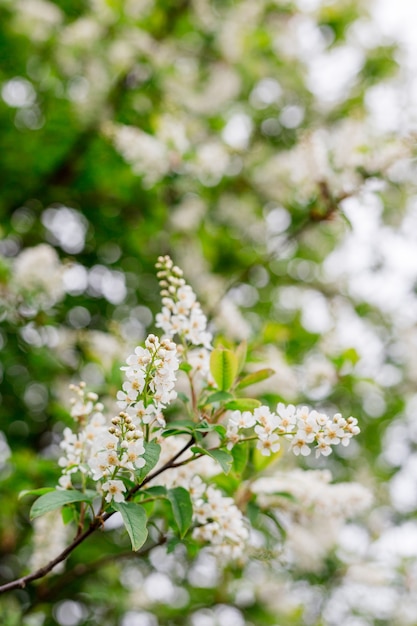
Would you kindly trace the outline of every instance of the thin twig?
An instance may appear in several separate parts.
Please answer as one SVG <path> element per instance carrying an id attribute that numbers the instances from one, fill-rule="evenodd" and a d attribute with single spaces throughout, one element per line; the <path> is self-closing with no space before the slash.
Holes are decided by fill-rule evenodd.
<path id="1" fill-rule="evenodd" d="M 51 571 L 58 564 L 66 559 L 73 551 L 79 545 L 107 521 L 115 512 L 110 512 L 104 513 L 100 511 L 84 532 L 80 534 L 56 557 L 47 564 L 34 572 L 4 584 L 0 586 L 0 594 L 15 589 L 21 589 L 25 588 L 27 584 L 35 580 L 42 578 Z M 189 448 L 196 442 L 193 436 L 189 442 L 166 463 L 159 469 L 148 475 L 144 480 L 129 491 L 127 497 L 128 500 L 147 483 L 168 469 L 172 467 L 176 460 Z"/>
<path id="2" fill-rule="evenodd" d="M 37 591 L 38 600 L 44 602 L 50 598 L 56 598 L 58 592 L 64 587 L 71 583 L 76 579 L 89 574 L 99 569 L 103 566 L 115 560 L 119 561 L 124 559 L 141 558 L 147 555 L 150 551 L 156 547 L 164 544 L 167 540 L 166 536 L 161 535 L 157 542 L 137 552 L 130 550 L 129 552 L 106 555 L 97 560 L 87 564 L 80 563 L 60 577 L 55 584 L 41 587 Z M 32 604 L 31 609 L 36 605 Z"/>

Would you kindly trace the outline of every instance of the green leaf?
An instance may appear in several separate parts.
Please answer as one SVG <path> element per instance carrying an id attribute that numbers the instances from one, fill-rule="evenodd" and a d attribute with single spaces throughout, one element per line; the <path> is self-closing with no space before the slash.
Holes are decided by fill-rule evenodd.
<path id="1" fill-rule="evenodd" d="M 241 484 L 241 479 L 237 477 L 237 475 L 230 473 L 227 475 L 222 472 L 214 476 L 213 476 L 210 482 L 216 486 L 230 496 L 234 496 Z"/>
<path id="2" fill-rule="evenodd" d="M 132 550 L 136 551 L 140 549 L 147 539 L 148 533 L 146 526 L 147 522 L 146 512 L 142 506 L 133 502 L 121 502 L 117 503 L 113 502 L 112 504 L 113 508 L 121 514 L 124 524 L 132 543 Z"/>
<path id="3" fill-rule="evenodd" d="M 165 497 L 167 492 L 166 488 L 162 486 L 153 486 L 139 491 L 138 494 L 139 495 L 146 497 L 152 496 L 157 497 Z"/>
<path id="4" fill-rule="evenodd" d="M 211 352 L 210 359 L 210 371 L 220 391 L 228 391 L 232 386 L 236 377 L 238 368 L 238 361 L 236 355 L 230 350 L 222 348 L 217 348 Z"/>
<path id="5" fill-rule="evenodd" d="M 43 495 L 52 491 L 56 491 L 54 487 L 43 487 L 45 488 L 40 488 L 36 489 L 28 490 L 21 491 L 18 496 L 18 500 L 19 500 L 29 495 L 36 495 L 38 496 Z"/>
<path id="6" fill-rule="evenodd" d="M 225 408 L 231 410 L 247 411 L 251 411 L 260 406 L 261 406 L 261 402 L 259 400 L 250 398 L 238 398 L 240 399 L 231 400 L 225 404 Z"/>
<path id="7" fill-rule="evenodd" d="M 171 538 L 170 538 L 166 545 L 167 545 L 167 554 L 169 554 L 173 552 L 175 550 L 176 546 L 180 544 L 181 543 L 179 539 L 177 537 L 173 537 Z"/>
<path id="8" fill-rule="evenodd" d="M 78 517 L 74 507 L 72 506 L 67 506 L 62 509 L 61 514 L 64 525 L 66 525 L 73 521 Z"/>
<path id="9" fill-rule="evenodd" d="M 208 455 L 219 463 L 223 470 L 225 474 L 228 474 L 231 468 L 233 461 L 232 455 L 224 450 L 218 449 L 208 450 L 199 446 L 195 446 L 191 448 L 192 453 L 193 452 Z"/>
<path id="10" fill-rule="evenodd" d="M 140 483 L 150 472 L 154 468 L 158 462 L 160 454 L 161 449 L 160 445 L 153 442 L 144 443 L 145 451 L 143 457 L 145 460 L 145 466 L 136 471 L 135 476 Z"/>
<path id="11" fill-rule="evenodd" d="M 185 434 L 192 435 L 195 429 L 196 425 L 195 421 L 189 420 L 175 420 L 167 425 L 162 434 L 163 437 L 168 437 L 179 434 Z"/>
<path id="12" fill-rule="evenodd" d="M 192 371 L 193 368 L 191 364 L 184 362 L 180 363 L 180 364 L 178 369 L 184 371 L 184 372 L 188 372 Z"/>
<path id="13" fill-rule="evenodd" d="M 349 348 L 343 352 L 343 360 L 348 361 L 354 365 L 356 365 L 360 358 L 360 357 L 357 351 L 353 348 Z"/>
<path id="14" fill-rule="evenodd" d="M 177 427 L 179 428 L 172 427 L 168 427 L 163 431 L 162 435 L 165 439 L 172 436 L 184 434 L 188 435 L 192 435 L 193 431 L 187 427 Z"/>
<path id="15" fill-rule="evenodd" d="M 247 343 L 244 339 L 239 345 L 236 349 L 235 353 L 237 358 L 238 364 L 237 373 L 240 373 L 243 369 L 244 366 L 246 362 L 247 352 Z"/>
<path id="16" fill-rule="evenodd" d="M 213 430 L 217 432 L 220 436 L 221 437 L 225 437 L 226 435 L 227 429 L 221 424 L 213 424 Z"/>
<path id="17" fill-rule="evenodd" d="M 221 437 L 224 437 L 226 433 L 226 429 L 223 425 L 219 424 L 211 424 L 205 421 L 202 421 L 195 429 L 196 433 L 199 432 L 206 433 L 214 431 L 218 433 Z"/>
<path id="18" fill-rule="evenodd" d="M 179 531 L 180 537 L 183 538 L 191 525 L 192 521 L 193 511 L 191 499 L 188 491 L 182 487 L 176 487 L 167 491 L 167 495 L 172 507 L 173 515 Z"/>
<path id="19" fill-rule="evenodd" d="M 273 495 L 281 497 L 289 500 L 293 502 L 297 502 L 298 501 L 296 497 L 290 492 L 281 491 L 277 491 L 275 492 L 271 492 L 267 494 L 269 495 Z"/>
<path id="20" fill-rule="evenodd" d="M 259 506 L 255 503 L 255 502 L 251 501 L 247 504 L 246 510 L 246 514 L 249 520 L 254 527 L 257 523 L 261 510 Z"/>
<path id="21" fill-rule="evenodd" d="M 275 370 L 270 368 L 266 368 L 257 371 L 246 376 L 240 380 L 235 389 L 242 389 L 251 385 L 258 383 L 269 378 L 275 374 Z"/>
<path id="22" fill-rule="evenodd" d="M 204 403 L 204 405 L 209 404 L 211 404 L 215 402 L 220 402 L 227 401 L 233 399 L 234 395 L 230 393 L 225 391 L 217 391 L 209 396 Z"/>
<path id="23" fill-rule="evenodd" d="M 172 425 L 173 427 L 178 426 L 182 428 L 188 428 L 191 430 L 193 430 L 195 426 L 195 422 L 193 420 L 187 419 L 181 419 L 173 421 L 168 425 Z"/>
<path id="24" fill-rule="evenodd" d="M 231 454 L 233 458 L 233 472 L 237 474 L 242 474 L 246 467 L 248 460 L 249 453 L 249 449 L 248 442 L 243 442 L 234 446 L 231 451 Z"/>
<path id="25" fill-rule="evenodd" d="M 268 518 L 271 519 L 284 539 L 286 538 L 287 533 L 285 529 L 281 523 L 273 513 L 269 511 L 263 510 L 262 511 L 262 515 L 263 515 Z"/>
<path id="26" fill-rule="evenodd" d="M 231 468 L 233 462 L 233 458 L 230 453 L 220 449 L 210 451 L 210 455 L 219 463 L 223 470 L 225 474 L 228 474 Z"/>
<path id="27" fill-rule="evenodd" d="M 214 429 L 213 428 L 214 424 L 209 423 L 206 419 L 202 419 L 197 425 L 196 423 L 195 429 L 196 431 L 207 432 L 208 432 Z"/>
<path id="28" fill-rule="evenodd" d="M 172 428 L 187 429 L 190 431 L 192 431 L 196 425 L 194 421 L 190 420 L 184 420 L 186 419 L 182 420 L 177 420 L 170 422 L 167 426 L 167 428 Z"/>
<path id="29" fill-rule="evenodd" d="M 97 496 L 97 492 L 89 490 L 84 493 L 76 490 L 54 490 L 56 491 L 49 492 L 43 495 L 35 501 L 30 510 L 30 519 L 32 520 L 46 513 L 57 509 L 67 504 L 78 502 L 91 502 L 94 497 Z"/>

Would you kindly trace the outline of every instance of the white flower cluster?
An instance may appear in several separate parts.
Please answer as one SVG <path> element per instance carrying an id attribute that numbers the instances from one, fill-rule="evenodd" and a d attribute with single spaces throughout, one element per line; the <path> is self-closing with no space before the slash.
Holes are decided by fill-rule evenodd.
<path id="1" fill-rule="evenodd" d="M 358 482 L 331 484 L 332 476 L 329 470 L 306 470 L 296 469 L 288 472 L 277 472 L 273 475 L 257 479 L 250 486 L 250 490 L 256 497 L 257 504 L 262 508 L 270 511 L 272 509 L 287 532 L 283 557 L 307 570 L 314 570 L 319 568 L 327 553 L 336 545 L 342 527 L 348 519 L 364 512 L 372 504 L 372 493 Z"/>
<path id="2" fill-rule="evenodd" d="M 59 459 L 59 464 L 64 470 L 59 482 L 60 487 L 65 489 L 72 488 L 72 475 L 81 472 L 84 483 L 87 477 L 96 482 L 98 491 L 105 494 L 105 501 L 123 501 L 126 488 L 121 478 L 125 476 L 131 476 L 146 464 L 143 455 L 145 451 L 143 426 L 148 437 L 152 427 L 156 426 L 157 432 L 153 431 L 153 435 L 157 437 L 158 430 L 166 424 L 161 412 L 176 396 L 174 389 L 176 378 L 175 374 L 179 364 L 176 352 L 176 345 L 169 339 L 159 340 L 155 335 L 149 335 L 145 342 L 145 347 L 138 346 L 127 359 L 127 365 L 121 368 L 125 373 L 126 379 L 117 395 L 120 414 L 113 418 L 109 427 L 102 413 L 103 407 L 95 393 L 85 393 L 85 383 L 70 386 L 76 395 L 72 402 L 71 415 L 80 427 L 77 434 L 69 428 L 64 429 L 64 438 L 60 445 L 65 454 Z"/>
<path id="3" fill-rule="evenodd" d="M 63 14 L 62 10 L 56 4 L 43 0 L 17 0 L 13 7 L 15 11 L 15 22 L 20 30 L 28 36 L 35 42 L 42 42 L 48 39 L 57 28 L 62 28 Z"/>
<path id="4" fill-rule="evenodd" d="M 330 515 L 340 518 L 353 517 L 369 507 L 372 501 L 372 495 L 368 489 L 357 483 L 332 483 L 332 473 L 328 470 L 307 470 L 296 469 L 285 472 L 276 472 L 271 476 L 260 477 L 250 485 L 251 492 L 257 495 L 257 502 L 262 508 L 277 507 L 291 513 L 296 517 L 302 514 L 309 515 L 314 510 L 316 515 L 326 517 Z M 289 498 L 280 494 L 291 494 L 294 498 Z"/>
<path id="5" fill-rule="evenodd" d="M 295 455 L 308 456 L 311 452 L 310 444 L 315 444 L 316 456 L 322 455 L 327 456 L 332 452 L 332 446 L 340 444 L 347 446 L 351 438 L 360 432 L 356 418 L 351 417 L 344 419 L 338 412 L 331 419 L 325 414 L 304 406 L 300 407 L 279 403 L 275 414 L 266 406 L 262 406 L 254 410 L 253 414 L 248 411 L 232 411 L 227 424 L 228 449 L 245 438 L 240 431 L 244 429 L 254 428 L 255 436 L 258 440 L 257 447 L 263 455 L 267 456 L 280 450 L 280 437 L 290 440 L 290 447 Z"/>
<path id="6" fill-rule="evenodd" d="M 178 396 L 174 389 L 176 378 L 176 372 L 179 366 L 176 344 L 167 338 L 159 340 L 157 336 L 150 334 L 145 341 L 145 348 L 138 346 L 135 350 L 127 359 L 127 365 L 120 368 L 125 372 L 126 380 L 123 384 L 123 389 L 117 393 L 118 404 L 121 409 L 126 409 L 127 413 L 141 424 L 165 426 L 165 421 L 161 411 Z"/>
<path id="7" fill-rule="evenodd" d="M 59 466 L 63 468 L 63 473 L 59 480 L 59 485 L 65 489 L 72 488 L 71 474 L 72 475 L 80 471 L 84 474 L 88 474 L 88 467 L 87 462 L 91 455 L 92 448 L 96 440 L 102 433 L 107 431 L 106 426 L 106 422 L 103 413 L 103 405 L 99 402 L 97 394 L 85 392 L 85 383 L 81 382 L 79 386 L 71 385 L 70 388 L 75 395 L 72 399 L 71 417 L 79 424 L 79 433 L 74 433 L 69 427 L 65 428 L 63 433 L 64 438 L 60 444 L 60 446 L 64 453 L 58 460 Z"/>
<path id="8" fill-rule="evenodd" d="M 210 544 L 210 550 L 214 555 L 223 559 L 236 559 L 242 557 L 249 538 L 249 533 L 244 521 L 243 515 L 234 502 L 233 498 L 224 496 L 220 491 L 211 485 L 207 485 L 196 475 L 191 484 L 190 493 L 193 501 L 194 521 L 198 524 L 193 531 L 193 538 Z"/>
<path id="9" fill-rule="evenodd" d="M 196 459 L 193 463 L 173 468 L 151 481 L 150 486 L 158 484 L 170 488 L 178 486 L 184 487 L 189 493 L 192 501 L 194 513 L 194 521 L 197 525 L 193 531 L 193 537 L 198 540 L 209 544 L 209 550 L 215 555 L 223 559 L 234 559 L 242 557 L 249 537 L 248 531 L 242 514 L 235 504 L 232 498 L 226 497 L 217 489 L 205 483 L 201 477 L 208 479 L 220 472 L 220 466 L 212 459 L 206 456 Z M 160 468 L 182 448 L 187 439 L 179 436 L 161 440 L 161 455 L 156 469 Z M 191 452 L 187 451 L 181 459 L 191 458 Z"/>
<path id="10" fill-rule="evenodd" d="M 172 337 L 177 334 L 183 340 L 195 346 L 202 346 L 209 350 L 211 346 L 212 336 L 207 330 L 207 320 L 200 306 L 192 289 L 184 280 L 182 270 L 174 265 L 169 256 L 159 257 L 156 267 L 159 271 L 157 275 L 160 281 L 163 309 L 156 317 L 156 326 L 162 329 L 167 336 Z"/>
<path id="11" fill-rule="evenodd" d="M 143 467 L 145 463 L 143 456 L 145 449 L 143 443 L 143 432 L 134 424 L 132 418 L 126 413 L 122 412 L 112 419 L 113 426 L 101 434 L 93 444 L 88 464 L 91 471 L 93 480 L 107 479 L 102 485 L 103 492 L 107 492 L 106 501 L 113 499 L 117 502 L 124 500 L 123 493 L 125 489 L 124 482 L 115 478 L 123 471 L 133 474 L 135 470 Z"/>
<path id="12" fill-rule="evenodd" d="M 117 502 L 124 500 L 123 493 L 126 489 L 124 483 L 120 479 L 121 475 L 131 474 L 145 465 L 144 455 L 143 433 L 139 426 L 129 414 L 122 412 L 112 419 L 112 425 L 108 427 L 102 411 L 103 407 L 101 403 L 97 402 L 97 395 L 92 393 L 84 393 L 85 384 L 81 383 L 78 387 L 74 385 L 71 386 L 76 395 L 71 412 L 72 416 L 80 424 L 80 431 L 76 434 L 69 428 L 64 429 L 64 438 L 61 443 L 61 447 L 64 453 L 58 462 L 63 469 L 63 473 L 59 480 L 60 487 L 66 489 L 72 488 L 72 476 L 80 471 L 84 479 L 89 478 L 96 482 L 98 492 L 106 494 L 105 498 L 108 503 L 113 499 Z"/>
<path id="13" fill-rule="evenodd" d="M 146 186 L 151 187 L 168 173 L 170 169 L 170 162 L 168 149 L 165 144 L 155 137 L 135 127 L 131 126 L 107 122 L 103 127 L 103 131 L 105 135 L 111 138 L 116 149 L 121 155 L 132 167 L 133 173 L 144 176 L 144 182 Z"/>
<path id="14" fill-rule="evenodd" d="M 12 288 L 14 295 L 36 308 L 46 309 L 52 306 L 63 298 L 65 294 L 63 278 L 63 266 L 54 248 L 45 243 L 34 247 L 24 249 L 14 260 L 13 265 Z"/>

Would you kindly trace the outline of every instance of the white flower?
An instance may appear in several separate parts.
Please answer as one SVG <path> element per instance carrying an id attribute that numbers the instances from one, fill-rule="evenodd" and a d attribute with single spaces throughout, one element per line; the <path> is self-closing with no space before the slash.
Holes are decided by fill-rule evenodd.
<path id="1" fill-rule="evenodd" d="M 308 447 L 306 439 L 298 432 L 294 437 L 291 443 L 291 446 L 294 453 L 296 455 L 308 456 L 311 452 L 310 448 Z"/>
<path id="2" fill-rule="evenodd" d="M 156 407 L 151 403 L 146 409 L 142 400 L 136 402 L 131 406 L 129 406 L 126 410 L 129 416 L 133 418 L 139 424 L 149 424 L 155 419 Z"/>
<path id="3" fill-rule="evenodd" d="M 341 440 L 344 436 L 344 432 L 342 428 L 341 428 L 336 424 L 332 423 L 329 421 L 325 427 L 324 434 L 324 441 L 329 445 L 335 445 L 339 444 Z"/>
<path id="4" fill-rule="evenodd" d="M 93 480 L 97 481 L 104 477 L 106 477 L 110 474 L 110 470 L 108 462 L 108 457 L 107 453 L 103 452 L 93 457 L 88 460 L 88 465 L 92 473 Z"/>
<path id="5" fill-rule="evenodd" d="M 109 122 L 105 126 L 103 130 L 113 141 L 116 149 L 121 155 L 131 166 L 134 173 L 139 175 L 143 175 L 145 184 L 150 187 L 166 175 L 170 168 L 169 157 L 168 151 L 165 145 L 156 138 L 133 126 L 122 125 Z"/>
<path id="6" fill-rule="evenodd" d="M 264 405 L 259 407 L 254 410 L 254 417 L 257 423 L 262 427 L 263 431 L 267 432 L 271 432 L 279 426 L 279 420 L 276 414 L 270 411 L 269 407 Z"/>
<path id="7" fill-rule="evenodd" d="M 326 414 L 318 412 L 314 410 L 310 412 L 310 417 L 314 418 L 315 422 L 321 427 L 325 426 L 329 420 L 328 416 Z"/>
<path id="8" fill-rule="evenodd" d="M 127 364 L 133 368 L 141 368 L 147 365 L 152 361 L 152 357 L 149 351 L 141 346 L 136 346 L 134 354 L 128 356 L 126 360 Z M 120 369 L 129 369 L 124 367 Z"/>
<path id="9" fill-rule="evenodd" d="M 320 455 L 327 456 L 331 454 L 332 450 L 330 446 L 325 440 L 321 434 L 317 438 L 316 455 L 317 459 Z"/>
<path id="10" fill-rule="evenodd" d="M 354 483 L 331 484 L 332 476 L 328 470 L 306 470 L 296 469 L 291 471 L 277 472 L 273 475 L 260 478 L 251 483 L 250 490 L 256 497 L 257 504 L 262 508 L 269 509 L 274 508 L 287 529 L 287 541 L 282 558 L 300 564 L 310 570 L 319 567 L 327 553 L 336 543 L 343 523 L 349 518 L 362 512 L 369 507 L 372 501 L 371 493 L 361 485 Z M 291 498 L 281 494 L 291 494 Z"/>
<path id="11" fill-rule="evenodd" d="M 234 428 L 232 427 L 243 428 L 250 428 L 256 424 L 256 420 L 253 414 L 248 411 L 241 412 L 237 410 L 232 412 L 229 418 L 228 424 L 228 428 Z"/>
<path id="12" fill-rule="evenodd" d="M 280 446 L 278 439 L 279 435 L 292 442 L 291 448 L 295 455 L 307 456 L 312 452 L 308 445 L 316 443 L 316 456 L 322 455 L 326 456 L 332 452 L 330 446 L 340 444 L 346 446 L 354 434 L 359 432 L 356 418 L 350 417 L 346 420 L 338 412 L 331 420 L 324 414 L 304 406 L 296 408 L 293 404 L 286 406 L 280 402 L 277 406 L 277 413 L 272 413 L 268 406 L 263 405 L 255 409 L 254 413 L 235 411 L 230 414 L 227 424 L 227 446 L 229 450 L 242 439 L 241 430 L 254 427 L 254 432 L 258 439 L 257 447 L 263 455 L 268 455 L 279 450 Z"/>
<path id="13" fill-rule="evenodd" d="M 64 489 L 72 489 L 73 487 L 70 474 L 64 474 L 58 479 L 59 488 Z"/>
<path id="14" fill-rule="evenodd" d="M 242 557 L 249 535 L 241 513 L 234 503 L 233 498 L 225 497 L 218 489 L 208 485 L 203 493 L 201 489 L 196 492 L 197 497 L 193 502 L 194 518 L 200 525 L 193 530 L 193 538 L 210 544 L 211 551 L 218 557 L 230 559 Z"/>
<path id="15" fill-rule="evenodd" d="M 161 313 L 156 316 L 156 326 L 162 329 L 170 338 L 177 334 L 190 344 L 197 346 L 202 346 L 209 350 L 211 349 L 212 336 L 207 330 L 207 320 L 191 287 L 187 285 L 182 277 L 182 271 L 174 265 L 169 257 L 159 257 L 157 265 L 158 271 L 158 278 L 160 279 L 163 308 Z"/>
<path id="16" fill-rule="evenodd" d="M 13 279 L 18 289 L 27 291 L 34 294 L 36 304 L 42 307 L 47 307 L 51 306 L 63 298 L 65 294 L 63 280 L 63 267 L 54 248 L 45 243 L 32 248 L 27 248 L 20 253 L 14 261 L 14 272 Z"/>
<path id="17" fill-rule="evenodd" d="M 130 372 L 126 374 L 130 374 L 129 379 L 123 383 L 122 387 L 124 392 L 125 392 L 127 397 L 132 398 L 137 398 L 138 394 L 142 393 L 144 387 L 145 381 L 145 377 L 143 373 L 139 372 L 135 375 Z"/>
<path id="18" fill-rule="evenodd" d="M 167 338 L 160 341 L 156 336 L 151 334 L 147 338 L 145 342 L 145 348 L 137 347 L 134 354 L 130 355 L 127 359 L 128 366 L 123 366 L 121 371 L 125 371 L 127 380 L 123 384 L 123 390 L 117 393 L 118 404 L 120 408 L 125 409 L 137 402 L 142 402 L 140 396 L 150 391 L 152 396 L 151 400 L 154 404 L 156 412 L 164 408 L 176 398 L 176 393 L 173 389 L 176 381 L 176 371 L 179 366 L 176 344 Z M 141 404 L 139 410 L 143 410 Z"/>
<path id="19" fill-rule="evenodd" d="M 112 499 L 116 502 L 123 502 L 124 500 L 123 492 L 125 492 L 126 488 L 124 484 L 121 480 L 107 480 L 102 486 L 103 491 L 108 493 L 107 494 L 104 499 L 108 502 L 111 502 Z"/>
<path id="20" fill-rule="evenodd" d="M 241 439 L 241 437 L 238 432 L 236 427 L 233 427 L 229 425 L 227 429 L 227 437 L 228 441 L 226 446 L 228 450 L 231 450 L 235 444 L 239 443 Z"/>
<path id="21" fill-rule="evenodd" d="M 294 430 L 296 422 L 296 410 L 295 406 L 291 404 L 286 406 L 282 403 L 278 403 L 276 411 L 278 416 L 280 419 L 279 430 L 282 432 L 288 432 Z"/>
<path id="22" fill-rule="evenodd" d="M 131 469 L 140 468 L 144 467 L 146 462 L 142 455 L 144 454 L 145 450 L 142 440 L 135 440 L 127 442 L 127 448 L 121 459 L 121 466 Z"/>
<path id="23" fill-rule="evenodd" d="M 191 309 L 196 302 L 196 296 L 192 289 L 189 285 L 182 285 L 177 291 L 177 297 L 178 301 L 177 308 L 179 305 L 183 305 L 187 311 Z"/>
<path id="24" fill-rule="evenodd" d="M 206 488 L 206 485 L 198 475 L 195 475 L 191 480 L 188 489 L 190 495 L 194 502 L 202 497 Z"/>
<path id="25" fill-rule="evenodd" d="M 280 448 L 280 444 L 278 435 L 273 433 L 274 434 L 260 434 L 259 439 L 256 446 L 259 451 L 260 449 L 261 454 L 265 456 L 269 456 L 273 453 L 277 452 Z"/>

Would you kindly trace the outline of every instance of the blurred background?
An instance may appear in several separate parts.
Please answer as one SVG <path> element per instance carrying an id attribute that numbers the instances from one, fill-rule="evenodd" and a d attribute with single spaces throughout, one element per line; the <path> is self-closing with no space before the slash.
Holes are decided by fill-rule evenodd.
<path id="1" fill-rule="evenodd" d="M 362 434 L 327 460 L 303 459 L 304 470 L 330 468 L 335 481 L 355 480 L 373 491 L 374 503 L 366 515 L 341 525 L 328 546 L 317 523 L 308 534 L 308 513 L 286 548 L 222 572 L 207 554 L 193 561 L 180 547 L 171 556 L 160 546 L 142 560 L 111 559 L 88 569 L 103 554 L 116 555 L 125 543 L 122 535 L 83 545 L 71 558 L 68 575 L 0 600 L 0 615 L 5 626 L 161 625 L 212 626 L 304 625 L 319 626 L 414 626 L 417 622 L 417 394 L 417 212 L 415 142 L 417 127 L 417 4 L 410 0 L 87 0 L 0 0 L 0 286 L 1 344 L 0 485 L 3 503 L 0 519 L 0 578 L 16 577 L 43 546 L 28 521 L 28 503 L 16 500 L 19 490 L 57 484 L 59 444 L 68 417 L 68 383 L 83 379 L 91 389 L 112 398 L 120 385 L 119 367 L 131 349 L 152 331 L 161 300 L 153 265 L 160 254 L 170 254 L 193 286 L 215 329 L 232 341 L 248 340 L 252 362 L 274 368 L 276 375 L 258 390 L 267 402 L 294 402 L 358 417 Z"/>

